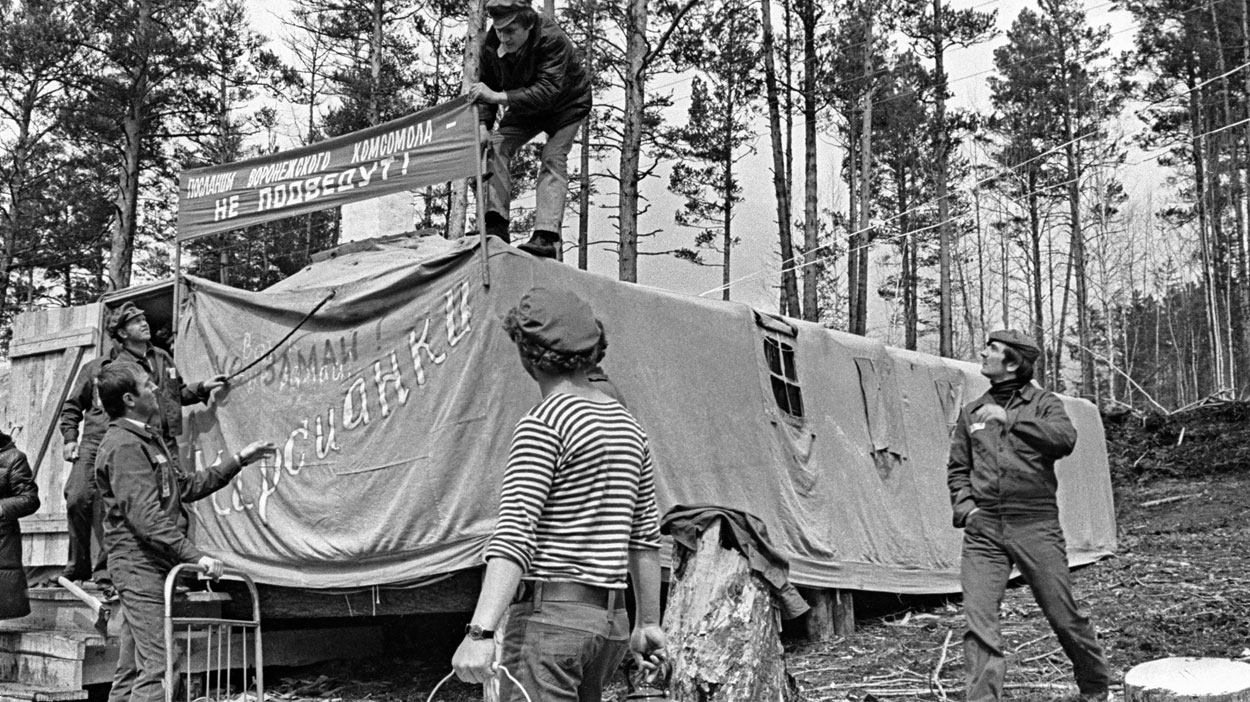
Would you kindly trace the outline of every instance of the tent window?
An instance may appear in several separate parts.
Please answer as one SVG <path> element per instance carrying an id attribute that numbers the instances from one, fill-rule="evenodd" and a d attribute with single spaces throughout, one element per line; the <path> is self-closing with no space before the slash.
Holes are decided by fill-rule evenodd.
<path id="1" fill-rule="evenodd" d="M 804 415 L 802 398 L 795 365 L 793 344 L 767 335 L 763 340 L 765 357 L 769 369 L 772 392 L 779 408 L 789 416 L 801 419 Z"/>

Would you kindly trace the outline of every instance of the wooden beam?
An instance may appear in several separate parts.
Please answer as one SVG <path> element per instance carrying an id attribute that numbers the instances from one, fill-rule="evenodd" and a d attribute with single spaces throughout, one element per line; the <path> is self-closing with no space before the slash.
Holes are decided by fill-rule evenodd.
<path id="1" fill-rule="evenodd" d="M 330 594 L 314 590 L 258 585 L 262 620 L 281 619 L 331 618 L 447 613 L 467 613 L 473 610 L 480 587 L 480 568 L 458 572 L 444 579 L 425 586 L 404 589 L 383 587 L 364 589 L 355 592 Z M 226 605 L 225 614 L 229 617 L 250 617 L 250 599 L 241 585 L 223 583 L 216 588 L 233 594 L 232 602 Z"/>

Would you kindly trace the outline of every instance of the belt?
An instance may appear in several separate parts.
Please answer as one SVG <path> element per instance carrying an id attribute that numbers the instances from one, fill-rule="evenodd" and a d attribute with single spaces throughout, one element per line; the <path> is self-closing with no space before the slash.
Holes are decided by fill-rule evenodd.
<path id="1" fill-rule="evenodd" d="M 625 589 L 612 589 L 572 582 L 523 581 L 519 587 L 514 603 L 533 602 L 536 611 L 540 611 L 543 602 L 568 602 L 588 605 L 607 610 L 625 609 Z"/>

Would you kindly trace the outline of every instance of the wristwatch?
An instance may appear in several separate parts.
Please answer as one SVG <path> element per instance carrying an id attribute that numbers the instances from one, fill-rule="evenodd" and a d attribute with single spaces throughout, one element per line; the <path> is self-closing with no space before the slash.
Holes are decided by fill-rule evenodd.
<path id="1" fill-rule="evenodd" d="M 489 640 L 494 638 L 495 631 L 485 629 L 481 626 L 476 624 L 470 624 L 465 627 L 466 637 L 471 640 Z"/>

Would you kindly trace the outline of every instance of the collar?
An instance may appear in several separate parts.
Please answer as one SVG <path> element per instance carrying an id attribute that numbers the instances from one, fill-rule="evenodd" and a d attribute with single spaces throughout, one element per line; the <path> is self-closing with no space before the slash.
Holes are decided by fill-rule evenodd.
<path id="1" fill-rule="evenodd" d="M 109 426 L 115 426 L 126 430 L 142 438 L 154 439 L 156 435 L 148 425 L 142 422 L 126 417 L 110 420 Z"/>
<path id="2" fill-rule="evenodd" d="M 1022 402 L 1029 403 L 1045 391 L 1037 385 L 1036 380 L 1031 380 L 1015 392 L 1014 396 L 1019 397 Z M 990 392 L 987 390 L 984 394 L 972 402 L 968 407 L 968 411 L 972 412 L 982 406 L 993 402 Z"/>

